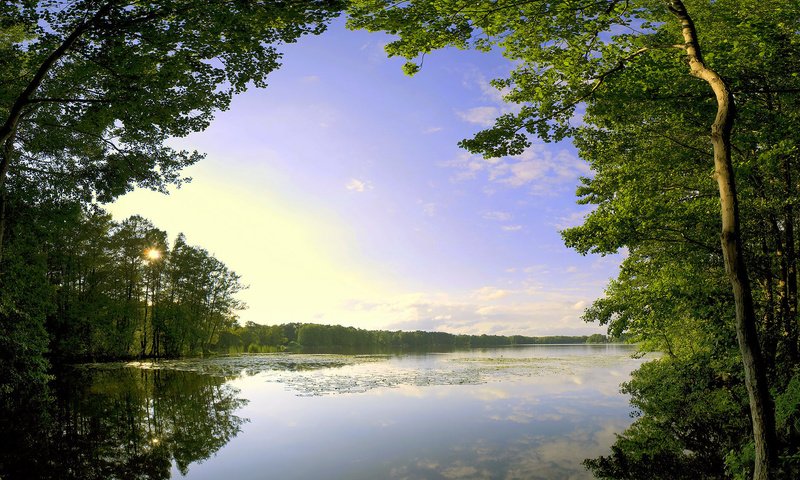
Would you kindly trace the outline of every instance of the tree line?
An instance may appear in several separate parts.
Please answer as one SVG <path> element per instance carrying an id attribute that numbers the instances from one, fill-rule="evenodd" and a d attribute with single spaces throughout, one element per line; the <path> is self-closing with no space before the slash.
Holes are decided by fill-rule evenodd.
<path id="1" fill-rule="evenodd" d="M 0 406 L 23 403 L 45 391 L 52 358 L 98 358 L 184 354 L 204 351 L 220 329 L 228 325 L 236 302 L 228 295 L 239 287 L 237 277 L 206 252 L 179 238 L 168 252 L 163 234 L 142 219 L 130 219 L 116 226 L 97 209 L 137 187 L 166 192 L 167 188 L 188 181 L 181 170 L 204 157 L 201 152 L 175 149 L 166 141 L 206 129 L 216 113 L 229 107 L 232 97 L 250 86 L 265 87 L 268 74 L 280 66 L 280 45 L 324 31 L 329 20 L 340 13 L 345 3 L 335 0 L 272 1 L 182 0 L 151 2 L 116 0 L 0 1 L 0 373 Z M 160 248 L 164 258 L 144 260 L 143 248 Z"/>
<path id="2" fill-rule="evenodd" d="M 44 253 L 41 266 L 46 268 L 50 294 L 37 300 L 48 310 L 45 321 L 51 357 L 72 361 L 193 355 L 208 352 L 222 330 L 236 323 L 236 312 L 245 307 L 235 296 L 243 287 L 237 274 L 203 248 L 189 245 L 182 233 L 168 246 L 167 233 L 140 216 L 133 216 L 118 223 L 101 210 L 91 212 L 75 212 L 73 218 L 60 220 L 61 229 L 51 225 L 52 242 Z"/>
<path id="3" fill-rule="evenodd" d="M 263 325 L 248 321 L 245 325 L 233 327 L 220 333 L 219 340 L 215 347 L 217 353 L 237 353 L 241 352 L 256 353 L 283 351 L 300 351 L 327 352 L 348 351 L 375 352 L 401 350 L 416 350 L 473 348 L 522 345 L 605 343 L 624 340 L 610 338 L 602 334 L 594 334 L 586 336 L 526 336 L 476 335 L 454 334 L 443 332 L 369 330 L 343 326 L 301 323 L 291 323 L 279 325 Z"/>

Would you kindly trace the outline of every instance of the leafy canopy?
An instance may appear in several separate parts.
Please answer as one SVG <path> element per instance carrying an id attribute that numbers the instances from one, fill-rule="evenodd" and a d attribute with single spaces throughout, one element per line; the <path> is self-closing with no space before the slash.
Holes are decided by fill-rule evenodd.
<path id="1" fill-rule="evenodd" d="M 495 86 L 505 90 L 507 102 L 523 104 L 518 112 L 500 116 L 493 127 L 461 143 L 470 151 L 492 157 L 517 154 L 529 145 L 528 133 L 545 140 L 559 140 L 573 135 L 580 123 L 575 116 L 586 102 L 612 87 L 635 63 L 638 73 L 646 74 L 635 82 L 625 81 L 625 95 L 644 95 L 652 100 L 666 90 L 671 94 L 706 94 L 707 86 L 687 75 L 681 31 L 667 0 L 522 0 L 413 0 L 402 2 L 383 0 L 354 0 L 350 9 L 349 27 L 390 33 L 399 36 L 385 47 L 388 55 L 409 58 L 404 71 L 412 75 L 418 71 L 425 56 L 437 49 L 449 47 L 484 50 L 499 49 L 515 65 L 509 77 L 493 81 Z M 739 75 L 728 67 L 732 57 L 755 59 L 765 63 L 787 57 L 786 52 L 799 49 L 796 26 L 800 20 L 800 10 L 794 0 L 766 0 L 758 3 L 748 0 L 689 0 L 685 3 L 701 33 L 701 43 L 710 30 L 722 38 L 722 49 L 707 54 L 705 60 L 725 77 Z M 785 76 L 783 88 L 797 84 L 797 73 Z M 616 97 L 618 110 L 626 109 L 626 96 Z M 749 75 L 747 87 L 753 87 L 759 76 Z M 761 28 L 768 29 L 772 39 L 761 33 Z"/>
<path id="2" fill-rule="evenodd" d="M 181 182 L 180 169 L 202 158 L 197 152 L 178 151 L 163 144 L 168 138 L 185 136 L 208 127 L 215 111 L 228 108 L 233 95 L 243 91 L 250 85 L 265 87 L 267 75 L 280 65 L 279 44 L 294 42 L 302 35 L 323 32 L 326 21 L 339 12 L 342 3 L 336 0 L 202 0 L 173 0 L 154 2 L 111 0 L 48 1 L 5 2 L 0 11 L 0 120 L 9 136 L 3 153 L 11 180 L 18 188 L 47 186 L 54 195 L 74 196 L 81 200 L 109 201 L 136 186 L 162 190 L 168 184 Z"/>

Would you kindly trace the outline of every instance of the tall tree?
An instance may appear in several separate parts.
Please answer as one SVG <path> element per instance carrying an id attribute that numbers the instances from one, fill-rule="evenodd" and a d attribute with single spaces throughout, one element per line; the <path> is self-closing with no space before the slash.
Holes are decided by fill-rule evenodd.
<path id="1" fill-rule="evenodd" d="M 232 96 L 250 85 L 265 86 L 267 74 L 279 66 L 279 44 L 293 42 L 306 33 L 320 33 L 329 19 L 340 12 L 340 0 L 269 1 L 183 0 L 148 2 L 121 0 L 36 1 L 18 0 L 0 6 L 0 48 L 3 74 L 0 94 L 0 199 L 20 183 L 33 182 L 50 187 L 63 196 L 88 201 L 109 201 L 137 186 L 161 190 L 168 184 L 182 181 L 179 169 L 200 159 L 198 152 L 177 151 L 163 144 L 169 137 L 181 137 L 207 127 L 215 111 L 228 108 Z"/>
<path id="2" fill-rule="evenodd" d="M 293 42 L 304 34 L 319 34 L 343 6 L 343 0 L 205 0 L 169 0 L 149 3 L 135 0 L 15 0 L 0 2 L 0 362 L 9 375 L 0 380 L 0 395 L 13 394 L 29 379 L 45 379 L 45 319 L 53 308 L 47 264 L 48 245 L 57 244 L 46 225 L 59 227 L 55 220 L 80 221 L 76 213 L 89 204 L 108 202 L 137 186 L 162 191 L 185 180 L 179 171 L 202 158 L 201 153 L 175 150 L 164 143 L 168 138 L 185 136 L 207 127 L 216 111 L 228 108 L 232 97 L 250 86 L 265 87 L 267 75 L 279 66 L 281 44 Z M 111 301 L 106 317 L 120 322 L 117 338 L 109 341 L 106 351 L 125 356 L 136 327 L 128 321 L 140 304 L 131 301 L 120 311 L 120 303 Z M 71 284 L 61 286 L 61 307 L 71 308 L 82 290 Z M 127 300 L 135 298 L 131 276 L 123 293 Z M 58 271 L 72 275 L 76 265 L 61 263 Z M 146 328 L 152 310 L 140 319 Z"/>
<path id="3" fill-rule="evenodd" d="M 495 126 L 460 144 L 469 150 L 489 157 L 519 154 L 530 145 L 529 134 L 548 140 L 558 140 L 573 136 L 581 130 L 573 119 L 579 107 L 586 105 L 587 113 L 599 98 L 605 98 L 606 118 L 626 108 L 626 93 L 643 92 L 648 99 L 647 120 L 661 118 L 663 96 L 682 97 L 683 116 L 691 121 L 670 124 L 670 129 L 659 133 L 667 137 L 686 138 L 714 170 L 721 228 L 718 247 L 735 304 L 735 325 L 749 400 L 756 452 L 754 479 L 769 479 L 775 465 L 775 429 L 765 367 L 757 335 L 757 320 L 745 251 L 732 149 L 732 135 L 737 113 L 733 87 L 740 87 L 739 93 L 764 94 L 798 91 L 798 78 L 774 79 L 775 70 L 769 66 L 776 39 L 783 38 L 785 58 L 780 58 L 782 66 L 798 62 L 796 28 L 800 16 L 800 7 L 790 0 L 769 0 L 757 3 L 751 0 L 672 0 L 594 1 L 414 0 L 399 3 L 380 0 L 355 1 L 350 10 L 352 27 L 386 31 L 400 37 L 387 45 L 387 53 L 417 59 L 446 46 L 487 50 L 497 47 L 516 65 L 508 78 L 493 81 L 496 87 L 507 89 L 506 101 L 522 104 L 517 112 L 498 117 Z M 616 217 L 594 236 L 595 245 L 616 247 L 627 246 L 641 228 Z M 695 142 L 699 124 L 706 124 L 704 136 L 711 139 L 711 148 Z M 630 172 L 644 186 L 656 172 Z M 420 67 L 420 61 L 406 63 L 405 71 L 413 75 Z M 600 120 L 600 129 L 615 127 Z M 693 79 L 699 79 L 706 85 L 701 89 Z M 757 79 L 769 78 L 756 87 Z M 583 118 L 591 125 L 592 116 Z"/>

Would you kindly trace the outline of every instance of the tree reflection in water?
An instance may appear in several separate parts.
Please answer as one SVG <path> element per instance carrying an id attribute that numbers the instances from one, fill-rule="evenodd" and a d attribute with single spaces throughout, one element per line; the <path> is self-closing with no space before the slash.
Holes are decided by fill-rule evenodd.
<path id="1" fill-rule="evenodd" d="M 152 371 L 122 367 L 97 369 L 83 368 L 59 374 L 53 386 L 52 398 L 47 399 L 44 392 L 31 393 L 23 407 L 3 412 L 0 425 L 4 433 L 0 442 L 0 476 L 3 480 L 40 478 L 45 479 L 169 479 L 173 460 L 181 473 L 186 474 L 191 463 L 208 458 L 238 434 L 245 420 L 234 413 L 248 402 L 238 397 L 239 391 L 226 383 L 226 379 L 189 372 L 158 370 Z"/>

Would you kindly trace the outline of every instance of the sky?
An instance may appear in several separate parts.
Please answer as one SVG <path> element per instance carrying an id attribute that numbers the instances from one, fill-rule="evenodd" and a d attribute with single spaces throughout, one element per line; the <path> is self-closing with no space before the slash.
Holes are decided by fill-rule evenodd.
<path id="1" fill-rule="evenodd" d="M 220 113 L 206 131 L 170 141 L 172 146 L 203 152 L 208 156 L 184 172 L 194 180 L 166 195 L 139 189 L 106 206 L 118 221 L 138 213 L 174 237 L 182 231 L 190 244 L 202 246 L 240 275 L 249 288 L 239 295 L 249 306 L 239 314 L 240 320 L 266 324 L 305 322 L 346 325 L 369 329 L 442 331 L 467 334 L 580 335 L 605 332 L 603 327 L 584 323 L 579 317 L 616 274 L 621 257 L 582 256 L 564 246 L 558 230 L 579 224 L 589 207 L 575 204 L 578 178 L 592 174 L 570 143 L 546 144 L 534 139 L 533 146 L 519 156 L 485 160 L 460 149 L 456 143 L 490 125 L 495 117 L 513 109 L 488 82 L 507 73 L 511 64 L 498 54 L 449 50 L 428 55 L 420 73 L 410 78 L 401 72 L 402 59 L 388 58 L 382 49 L 389 40 L 387 35 L 347 31 L 338 20 L 321 36 L 302 38 L 299 43 L 283 46 L 283 66 L 271 74 L 266 89 L 252 89 L 234 98 L 230 109 Z"/>

